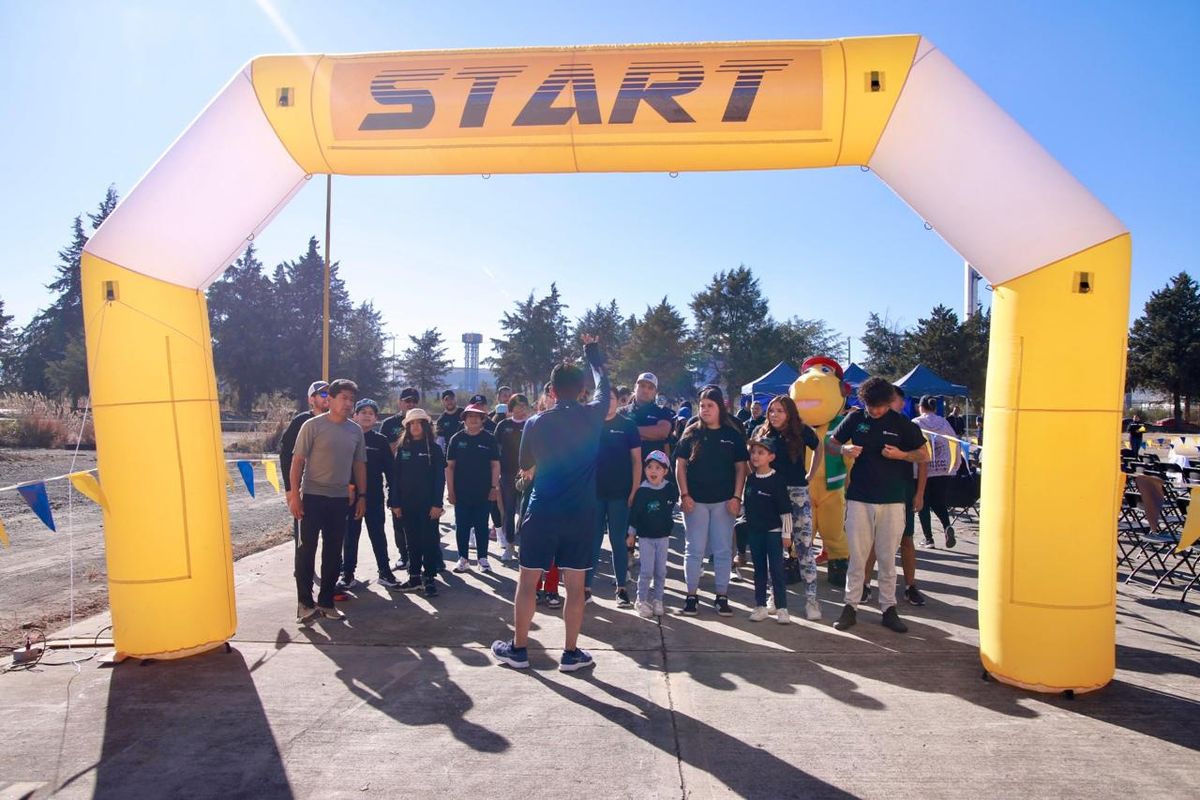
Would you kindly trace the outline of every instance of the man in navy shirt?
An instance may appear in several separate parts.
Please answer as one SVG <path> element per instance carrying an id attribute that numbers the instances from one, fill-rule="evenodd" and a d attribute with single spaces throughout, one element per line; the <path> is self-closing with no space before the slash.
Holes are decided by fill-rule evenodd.
<path id="1" fill-rule="evenodd" d="M 584 335 L 585 353 L 596 383 L 592 402 L 585 405 L 576 400 L 584 389 L 584 376 L 579 367 L 566 363 L 555 366 L 550 377 L 556 406 L 531 418 L 525 425 L 520 447 L 520 466 L 525 473 L 534 469 L 532 492 L 521 530 L 520 575 L 514 606 L 514 637 L 509 641 L 495 641 L 492 646 L 493 653 L 502 662 L 516 668 L 528 668 L 527 640 L 536 604 L 536 589 L 543 572 L 557 564 L 567 587 L 567 599 L 563 615 L 566 629 L 564 650 L 559 670 L 569 672 L 593 666 L 592 655 L 576 646 L 584 614 L 586 574 L 593 565 L 592 543 L 596 522 L 596 466 L 602 427 L 608 411 L 610 384 L 596 336 Z"/>
<path id="2" fill-rule="evenodd" d="M 618 411 L 624 415 L 634 420 L 638 427 L 642 452 L 648 452 L 659 450 L 669 455 L 668 439 L 672 436 L 674 412 L 667 408 L 657 405 L 658 380 L 653 373 L 645 372 L 638 376 L 632 403 Z"/>

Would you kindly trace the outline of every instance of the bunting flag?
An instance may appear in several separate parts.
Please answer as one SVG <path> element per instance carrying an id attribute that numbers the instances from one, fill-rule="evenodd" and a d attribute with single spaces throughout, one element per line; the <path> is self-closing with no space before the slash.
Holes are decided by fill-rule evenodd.
<path id="1" fill-rule="evenodd" d="M 947 442 L 949 446 L 949 466 L 952 471 L 956 469 L 958 462 L 957 460 L 960 447 L 959 440 L 951 438 L 947 438 Z"/>
<path id="2" fill-rule="evenodd" d="M 37 482 L 16 487 L 18 492 L 34 512 L 49 529 L 56 532 L 56 528 L 48 498 L 44 482 Z"/>
<path id="3" fill-rule="evenodd" d="M 279 476 L 275 462 L 269 459 L 262 462 L 264 466 L 267 481 L 273 487 L 278 495 L 281 491 Z"/>
<path id="4" fill-rule="evenodd" d="M 245 485 L 252 498 L 255 497 L 254 479 L 253 466 L 251 462 L 244 460 L 238 460 L 236 464 Z"/>
<path id="5" fill-rule="evenodd" d="M 0 522 L 0 545 L 3 545 L 5 547 L 9 547 L 10 545 L 9 539 L 5 528 L 1 519 Z"/>
<path id="6" fill-rule="evenodd" d="M 107 499 L 96 477 L 88 471 L 69 473 L 68 478 L 75 489 L 81 494 L 87 497 L 103 509 L 107 511 Z"/>
<path id="7" fill-rule="evenodd" d="M 1189 512 L 1181 536 L 1180 541 L 1176 548 L 1175 553 L 1181 553 L 1200 539 L 1200 500 L 1200 488 L 1193 487 L 1190 492 Z"/>

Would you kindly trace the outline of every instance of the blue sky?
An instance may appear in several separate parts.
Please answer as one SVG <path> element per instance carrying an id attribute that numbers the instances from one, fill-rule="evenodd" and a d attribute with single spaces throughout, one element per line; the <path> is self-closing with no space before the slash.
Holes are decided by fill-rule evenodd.
<path id="1" fill-rule="evenodd" d="M 256 54 L 279 52 L 346 52 L 464 47 L 833 37 L 922 32 L 937 44 L 1128 225 L 1134 234 L 1133 316 L 1151 292 L 1181 269 L 1199 273 L 1200 94 L 1193 60 L 1200 33 L 1200 3 L 1010 2 L 671 4 L 610 2 L 589 8 L 570 4 L 346 2 L 218 2 L 28 3 L 0 0 L 0 57 L 6 77 L 0 97 L 0 150 L 7 155 L 0 218 L 9 255 L 0 294 L 20 325 L 49 300 L 45 288 L 74 215 L 93 208 L 111 182 L 124 195 L 235 71 Z M 871 310 L 911 324 L 938 302 L 962 309 L 962 260 L 871 174 L 850 170 L 618 175 L 578 175 L 406 178 L 334 178 L 333 254 L 355 299 L 373 299 L 399 337 L 438 325 L 460 359 L 459 335 L 468 329 L 495 336 L 501 313 L 515 300 L 557 281 L 572 314 L 615 298 L 625 311 L 640 311 L 665 295 L 681 309 L 714 272 L 747 263 L 759 277 L 776 316 L 820 317 L 856 341 Z M 324 179 L 313 181 L 257 240 L 267 269 L 302 252 L 309 235 L 323 234 Z"/>

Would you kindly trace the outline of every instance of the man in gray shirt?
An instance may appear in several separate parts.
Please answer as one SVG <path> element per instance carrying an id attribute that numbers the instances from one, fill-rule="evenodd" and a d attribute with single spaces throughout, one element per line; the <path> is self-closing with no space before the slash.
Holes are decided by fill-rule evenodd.
<path id="1" fill-rule="evenodd" d="M 297 437 L 289 476 L 288 507 L 294 517 L 300 521 L 300 543 L 295 556 L 295 575 L 298 593 L 297 619 L 304 623 L 319 615 L 332 619 L 341 619 L 345 615 L 335 608 L 333 596 L 341 564 L 348 507 L 353 504 L 354 519 L 361 519 L 365 511 L 365 494 L 355 496 L 354 485 L 366 487 L 366 453 L 363 430 L 350 418 L 358 390 L 354 381 L 338 379 L 329 384 L 329 412 L 311 418 L 303 424 Z M 322 559 L 320 589 L 315 608 L 311 597 L 318 536 L 321 540 Z M 347 479 L 353 475 L 353 486 Z"/>

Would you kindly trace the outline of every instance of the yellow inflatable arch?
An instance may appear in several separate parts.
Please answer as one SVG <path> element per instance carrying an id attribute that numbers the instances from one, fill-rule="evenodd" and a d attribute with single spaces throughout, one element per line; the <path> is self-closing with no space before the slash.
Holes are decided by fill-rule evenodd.
<path id="1" fill-rule="evenodd" d="M 260 57 L 238 73 L 144 177 L 89 241 L 83 259 L 83 295 L 100 473 L 109 502 L 104 523 L 116 648 L 136 656 L 177 657 L 204 650 L 234 635 L 236 621 L 223 456 L 204 291 L 312 174 L 428 174 L 785 169 L 865 164 L 995 286 L 987 393 L 987 465 L 983 487 L 979 591 L 981 656 L 985 668 L 1003 681 L 1037 690 L 1091 690 L 1105 685 L 1115 672 L 1115 518 L 1119 489 L 1116 436 L 1121 413 L 1131 242 L 1124 225 L 926 39 L 911 35 L 853 39 Z"/>

